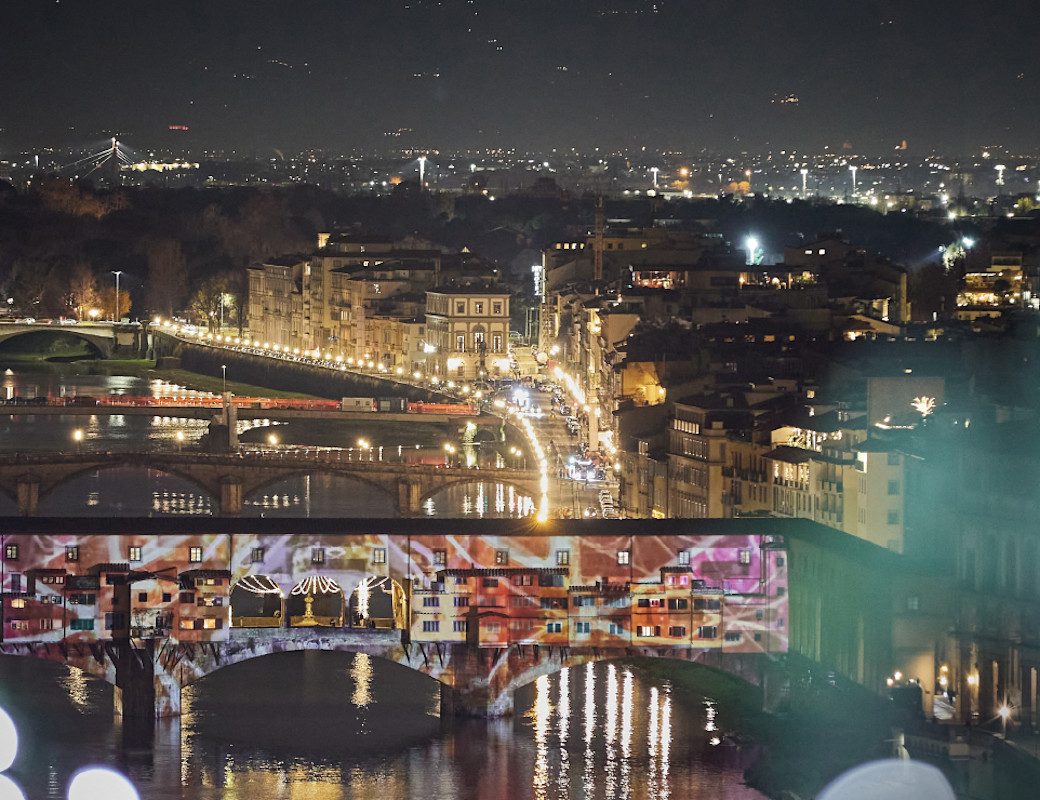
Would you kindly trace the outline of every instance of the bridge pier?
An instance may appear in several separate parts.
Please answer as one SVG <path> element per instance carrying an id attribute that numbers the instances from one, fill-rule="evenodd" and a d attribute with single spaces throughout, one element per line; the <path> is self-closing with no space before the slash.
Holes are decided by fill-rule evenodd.
<path id="1" fill-rule="evenodd" d="M 221 516 L 240 516 L 243 506 L 243 485 L 241 480 L 226 475 L 220 482 L 220 506 Z"/>
<path id="2" fill-rule="evenodd" d="M 27 475 L 18 479 L 16 485 L 17 492 L 18 512 L 19 516 L 37 516 L 39 509 L 39 481 L 33 476 Z"/>
<path id="3" fill-rule="evenodd" d="M 418 516 L 421 510 L 422 487 L 420 481 L 410 477 L 402 477 L 397 480 L 398 499 L 398 509 L 401 516 Z"/>

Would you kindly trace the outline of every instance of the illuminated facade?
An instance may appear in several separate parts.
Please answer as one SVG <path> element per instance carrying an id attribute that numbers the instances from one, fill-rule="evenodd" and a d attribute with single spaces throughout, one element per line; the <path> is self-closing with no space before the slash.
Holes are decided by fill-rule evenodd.
<path id="1" fill-rule="evenodd" d="M 443 286 L 427 292 L 426 311 L 427 339 L 432 349 L 430 360 L 434 366 L 434 372 L 445 379 L 460 380 L 475 380 L 510 376 L 509 336 L 510 316 L 510 291 L 494 284 L 477 283 L 473 285 Z"/>
<path id="2" fill-rule="evenodd" d="M 533 530 L 528 522 L 497 521 L 498 534 L 485 533 L 489 523 L 465 520 L 387 520 L 320 525 L 281 524 L 271 521 L 181 520 L 104 521 L 119 532 L 66 533 L 91 523 L 48 525 L 46 520 L 19 520 L 19 527 L 30 532 L 3 536 L 3 653 L 19 653 L 23 643 L 51 648 L 44 657 L 71 659 L 70 652 L 94 659 L 86 668 L 116 682 L 109 665 L 90 648 L 104 642 L 155 642 L 156 649 L 191 648 L 201 643 L 224 646 L 240 658 L 244 634 L 254 655 L 256 636 L 281 637 L 299 643 L 300 629 L 322 629 L 321 635 L 394 635 L 390 655 L 457 688 L 473 677 L 444 655 L 434 666 L 416 663 L 415 646 L 508 649 L 530 645 L 571 649 L 587 661 L 595 653 L 664 647 L 692 659 L 780 654 L 786 651 L 787 583 L 784 535 L 767 533 L 768 526 L 717 521 L 690 533 L 688 523 L 555 524 Z M 156 662 L 157 707 L 174 714 L 179 707 L 179 687 L 208 672 L 181 659 L 177 676 L 168 676 L 167 663 Z"/>

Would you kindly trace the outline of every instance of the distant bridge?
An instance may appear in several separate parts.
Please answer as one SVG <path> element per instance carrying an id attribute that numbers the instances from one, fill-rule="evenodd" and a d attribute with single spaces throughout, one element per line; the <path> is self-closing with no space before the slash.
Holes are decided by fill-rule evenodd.
<path id="1" fill-rule="evenodd" d="M 245 500 L 266 487 L 293 476 L 323 473 L 347 477 L 386 493 L 399 517 L 418 515 L 425 501 L 438 491 L 456 484 L 493 481 L 513 485 L 535 498 L 540 495 L 540 477 L 537 471 L 513 469 L 483 469 L 407 464 L 376 461 L 342 460 L 342 451 L 310 450 L 282 450 L 222 454 L 180 453 L 142 453 L 22 454 L 7 458 L 0 465 L 0 490 L 17 502 L 20 516 L 38 515 L 40 501 L 56 488 L 85 473 L 110 467 L 127 466 L 158 470 L 182 478 L 208 494 L 219 506 L 220 516 L 240 515 Z"/>
<path id="2" fill-rule="evenodd" d="M 0 345 L 11 339 L 28 334 L 62 334 L 71 335 L 84 341 L 94 349 L 101 358 L 111 358 L 116 356 L 133 357 L 142 357 L 148 350 L 150 334 L 146 326 L 135 324 L 104 322 L 86 322 L 65 325 L 53 323 L 23 322 L 0 322 Z"/>

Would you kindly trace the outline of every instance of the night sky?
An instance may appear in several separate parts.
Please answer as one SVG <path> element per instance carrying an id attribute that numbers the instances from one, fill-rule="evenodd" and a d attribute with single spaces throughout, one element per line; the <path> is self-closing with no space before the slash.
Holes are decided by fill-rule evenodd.
<path id="1" fill-rule="evenodd" d="M 453 150 L 494 147 L 544 151 L 555 149 L 741 150 L 839 148 L 848 141 L 856 152 L 883 153 L 905 138 L 917 152 L 967 153 L 985 144 L 1035 152 L 1040 124 L 1040 10 L 1034 0 L 611 0 L 294 0 L 3 0 L 0 17 L 0 154 L 21 147 L 84 145 L 117 131 L 135 149 L 173 147 L 351 151 L 413 147 Z M 189 132 L 170 132 L 170 125 L 187 125 Z"/>

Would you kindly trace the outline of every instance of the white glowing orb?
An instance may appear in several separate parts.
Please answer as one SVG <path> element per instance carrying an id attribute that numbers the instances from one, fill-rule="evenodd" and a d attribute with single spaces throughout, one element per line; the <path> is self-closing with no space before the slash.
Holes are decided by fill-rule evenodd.
<path id="1" fill-rule="evenodd" d="M 17 732 L 13 721 L 4 710 L 0 707 L 0 772 L 6 771 L 12 764 L 17 754 L 18 744 Z"/>
<path id="2" fill-rule="evenodd" d="M 0 800 L 25 800 L 25 795 L 17 785 L 9 778 L 0 774 Z"/>
<path id="3" fill-rule="evenodd" d="M 103 797 L 107 800 L 140 800 L 138 793 L 128 779 L 115 771 L 104 768 L 99 767 L 86 769 L 76 774 L 69 785 L 68 800 L 98 800 Z"/>

